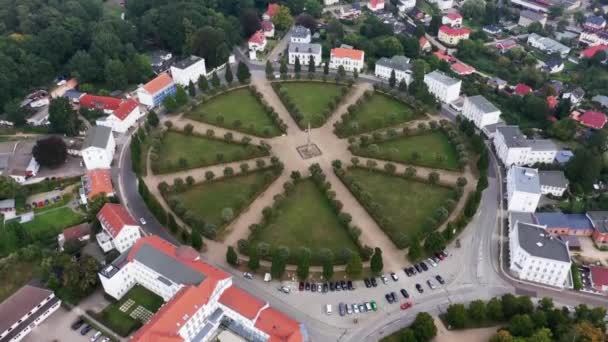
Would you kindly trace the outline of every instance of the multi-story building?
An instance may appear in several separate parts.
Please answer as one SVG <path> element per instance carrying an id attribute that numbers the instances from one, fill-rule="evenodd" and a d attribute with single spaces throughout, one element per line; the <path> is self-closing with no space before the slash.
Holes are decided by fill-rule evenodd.
<path id="1" fill-rule="evenodd" d="M 528 36 L 527 43 L 531 46 L 549 54 L 559 54 L 563 59 L 569 54 L 571 49 L 568 47 L 550 38 L 543 37 L 535 33 L 532 33 Z"/>
<path id="2" fill-rule="evenodd" d="M 508 210 L 518 212 L 535 212 L 541 196 L 540 183 L 538 173 L 536 169 L 513 166 L 507 171 L 507 194 Z"/>
<path id="3" fill-rule="evenodd" d="M 122 99 L 111 97 L 86 94 L 80 97 L 79 104 L 81 108 L 96 109 L 101 110 L 109 116 L 101 118 L 96 121 L 96 124 L 109 127 L 114 131 L 120 133 L 124 133 L 136 123 L 138 119 L 144 115 L 139 108 L 139 103 L 135 100 L 131 98 L 127 99 Z"/>
<path id="4" fill-rule="evenodd" d="M 556 144 L 547 139 L 528 139 L 520 130 L 518 126 L 497 126 L 493 141 L 493 144 L 498 157 L 507 168 L 513 165 L 531 165 L 537 163 L 553 163 L 559 150 Z"/>
<path id="5" fill-rule="evenodd" d="M 122 298 L 134 285 L 138 284 L 162 297 L 166 302 L 152 319 L 133 335 L 132 341 L 156 341 L 160 339 L 174 341 L 213 341 L 220 330 L 220 326 L 250 341 L 288 341 L 292 342 L 309 341 L 308 333 L 303 325 L 270 306 L 266 303 L 234 285 L 229 274 L 202 261 L 198 253 L 190 247 L 184 246 L 177 247 L 155 236 L 149 236 L 139 240 L 136 244 L 98 274 L 106 294 L 118 299 Z"/>
<path id="6" fill-rule="evenodd" d="M 511 216 L 517 216 L 518 221 L 544 226 L 549 233 L 556 236 L 591 237 L 595 243 L 601 246 L 608 244 L 608 211 L 590 211 L 583 214 L 568 214 L 560 212 L 551 212 L 525 213 L 512 212 Z"/>
<path id="7" fill-rule="evenodd" d="M 87 170 L 100 169 L 105 169 L 110 168 L 115 151 L 116 144 L 110 127 L 104 126 L 93 126 L 88 130 L 87 135 L 83 143 L 81 153 Z"/>
<path id="8" fill-rule="evenodd" d="M 452 12 L 447 14 L 442 17 L 442 23 L 443 25 L 447 25 L 451 27 L 459 27 L 462 25 L 463 19 L 462 15 L 456 12 Z"/>
<path id="9" fill-rule="evenodd" d="M 168 96 L 174 95 L 176 91 L 176 86 L 172 78 L 166 73 L 161 73 L 155 78 L 137 89 L 137 94 L 139 102 L 151 108 L 161 105 L 164 99 Z"/>
<path id="10" fill-rule="evenodd" d="M 593 15 L 586 17 L 584 23 L 583 22 L 583 27 L 588 30 L 595 31 L 604 30 L 606 27 L 606 21 L 603 16 L 596 15 Z"/>
<path id="11" fill-rule="evenodd" d="M 475 95 L 477 96 L 466 97 L 464 103 L 462 111 L 462 115 L 469 120 L 473 121 L 478 128 L 481 129 L 486 126 L 495 124 L 499 121 L 501 112 L 498 108 L 484 97 L 480 95 Z"/>
<path id="12" fill-rule="evenodd" d="M 295 64 L 297 58 L 302 66 L 308 65 L 311 57 L 312 57 L 315 65 L 318 66 L 322 63 L 322 48 L 321 44 L 311 43 L 313 44 L 299 43 L 289 43 L 288 56 L 289 64 Z"/>
<path id="13" fill-rule="evenodd" d="M 568 244 L 560 239 L 554 237 L 542 226 L 519 222 L 515 222 L 509 233 L 509 266 L 510 270 L 517 278 L 560 288 L 569 287 L 571 262 Z"/>
<path id="14" fill-rule="evenodd" d="M 427 86 L 430 93 L 431 93 L 440 101 L 445 103 L 449 103 L 454 101 L 458 99 L 460 95 L 460 90 L 462 82 L 460 80 L 453 78 L 438 70 L 436 70 L 429 73 L 424 76 L 424 82 Z"/>
<path id="15" fill-rule="evenodd" d="M 84 244 L 90 240 L 91 230 L 91 225 L 88 223 L 84 223 L 64 229 L 57 237 L 58 246 L 60 251 L 64 251 L 64 247 L 66 243 L 77 241 Z"/>
<path id="16" fill-rule="evenodd" d="M 525 27 L 527 27 L 531 24 L 536 22 L 540 23 L 542 27 L 544 27 L 547 21 L 547 17 L 545 14 L 534 11 L 526 10 L 522 10 L 520 13 L 519 22 L 518 20 L 518 25 Z"/>
<path id="17" fill-rule="evenodd" d="M 456 46 L 462 40 L 468 39 L 470 35 L 471 31 L 470 29 L 462 27 L 452 27 L 444 25 L 439 28 L 438 35 L 438 40 L 442 42 L 451 46 Z"/>
<path id="18" fill-rule="evenodd" d="M 330 57 L 329 67 L 333 69 L 338 69 L 341 65 L 347 71 L 351 72 L 355 70 L 359 72 L 363 71 L 364 65 L 364 51 L 350 48 L 342 48 L 335 48 L 331 50 Z"/>
<path id="19" fill-rule="evenodd" d="M 128 212 L 124 206 L 120 204 L 110 203 L 106 203 L 99 212 L 97 216 L 102 228 L 102 232 L 98 233 L 96 237 L 98 243 L 104 252 L 114 249 L 121 253 L 132 247 L 141 236 L 140 227 Z"/>
<path id="20" fill-rule="evenodd" d="M 608 45 L 608 31 L 598 31 L 584 30 L 579 37 L 579 42 L 583 43 L 589 46 L 604 45 Z"/>
<path id="21" fill-rule="evenodd" d="M 0 341 L 5 342 L 17 342 L 23 339 L 34 329 L 60 307 L 61 303 L 60 299 L 54 295 L 53 291 L 35 286 L 31 285 L 25 285 L 12 295 L 0 304 Z"/>
<path id="22" fill-rule="evenodd" d="M 512 0 L 509 4 L 525 9 L 538 12 L 548 13 L 550 7 L 557 6 L 564 8 L 566 10 L 573 10 L 581 6 L 581 0 Z"/>
<path id="23" fill-rule="evenodd" d="M 96 196 L 103 194 L 109 197 L 114 195 L 114 191 L 111 179 L 111 169 L 95 169 L 93 170 L 89 170 L 82 176 L 81 180 L 82 186 L 79 191 L 80 199 L 80 203 L 86 206 L 87 202 Z"/>
<path id="24" fill-rule="evenodd" d="M 368 0 L 367 2 L 367 6 L 369 10 L 374 12 L 383 10 L 385 5 L 385 0 Z"/>
<path id="25" fill-rule="evenodd" d="M 311 41 L 311 30 L 303 26 L 297 25 L 292 30 L 290 34 L 290 42 L 293 43 L 300 43 L 309 44 Z"/>
<path id="26" fill-rule="evenodd" d="M 561 197 L 568 188 L 569 182 L 562 171 L 542 170 L 538 172 L 539 176 L 539 180 L 541 188 L 541 194 L 546 195 L 552 195 L 557 197 Z"/>
<path id="27" fill-rule="evenodd" d="M 603 246 L 608 246 L 608 211 L 588 211 L 587 215 L 593 226 L 594 231 L 592 237 L 596 244 Z"/>
<path id="28" fill-rule="evenodd" d="M 390 78 L 393 71 L 395 72 L 395 77 L 397 85 L 401 80 L 405 80 L 406 84 L 409 85 L 412 80 L 412 66 L 410 63 L 410 59 L 404 56 L 394 56 L 390 59 L 383 57 L 376 61 L 375 68 L 375 76 L 382 79 L 387 80 Z"/>
<path id="29" fill-rule="evenodd" d="M 175 63 L 171 67 L 171 74 L 173 81 L 177 84 L 184 86 L 188 86 L 191 81 L 196 84 L 200 76 L 206 76 L 206 67 L 204 58 L 192 55 L 187 58 L 181 60 Z"/>
<path id="30" fill-rule="evenodd" d="M 248 43 L 249 50 L 254 51 L 264 51 L 265 48 L 267 44 L 267 40 L 263 30 L 259 30 L 256 32 L 249 38 Z"/>

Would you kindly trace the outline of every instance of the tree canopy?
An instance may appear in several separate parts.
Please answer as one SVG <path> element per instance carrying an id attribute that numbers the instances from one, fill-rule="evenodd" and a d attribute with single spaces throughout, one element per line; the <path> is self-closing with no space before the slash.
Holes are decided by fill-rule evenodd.
<path id="1" fill-rule="evenodd" d="M 67 155 L 67 147 L 63 139 L 57 136 L 50 136 L 50 137 L 38 140 L 35 145 L 32 152 L 34 157 L 39 164 L 46 167 L 55 168 L 61 165 L 66 161 Z"/>

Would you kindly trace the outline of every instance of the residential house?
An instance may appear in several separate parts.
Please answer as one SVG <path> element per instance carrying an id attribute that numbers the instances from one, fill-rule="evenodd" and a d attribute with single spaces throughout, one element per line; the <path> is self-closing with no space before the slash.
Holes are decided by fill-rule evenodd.
<path id="1" fill-rule="evenodd" d="M 447 14 L 442 17 L 442 24 L 445 25 L 452 27 L 458 27 L 462 26 L 462 23 L 463 19 L 462 15 L 456 12 L 452 12 Z"/>
<path id="2" fill-rule="evenodd" d="M 120 106 L 122 100 L 118 98 L 106 96 L 101 96 L 86 94 L 81 97 L 79 102 L 80 108 L 95 109 L 103 111 L 103 113 L 109 115 L 113 114 L 116 109 Z"/>
<path id="3" fill-rule="evenodd" d="M 279 4 L 277 3 L 269 3 L 266 11 L 263 15 L 263 20 L 269 20 L 276 16 L 278 14 L 279 8 Z"/>
<path id="4" fill-rule="evenodd" d="M 364 65 L 364 51 L 350 48 L 345 48 L 341 47 L 331 49 L 329 67 L 333 69 L 337 69 L 341 66 L 343 66 L 345 70 L 351 72 L 355 70 L 359 72 L 363 71 Z"/>
<path id="5" fill-rule="evenodd" d="M 586 17 L 584 22 L 582 26 L 587 30 L 595 31 L 604 30 L 606 27 L 606 21 L 603 16 L 596 15 L 592 15 L 587 17 Z"/>
<path id="6" fill-rule="evenodd" d="M 403 13 L 415 7 L 416 5 L 416 1 L 414 0 L 398 0 L 397 5 L 397 7 L 400 13 Z"/>
<path id="7" fill-rule="evenodd" d="M 331 6 L 337 3 L 339 3 L 339 0 L 323 0 L 325 6 Z"/>
<path id="8" fill-rule="evenodd" d="M 351 20 L 355 19 L 360 16 L 362 12 L 360 4 L 358 2 L 354 2 L 356 3 L 341 5 L 339 8 L 339 18 L 345 20 Z"/>
<path id="9" fill-rule="evenodd" d="M 171 66 L 171 77 L 175 83 L 185 87 L 189 85 L 190 82 L 196 84 L 200 76 L 206 76 L 206 67 L 204 58 L 192 55 L 177 62 Z"/>
<path id="10" fill-rule="evenodd" d="M 392 73 L 394 70 L 395 74 L 396 84 L 400 84 L 401 80 L 405 80 L 405 81 L 408 86 L 412 80 L 412 66 L 410 63 L 410 59 L 404 56 L 394 56 L 390 59 L 383 57 L 376 61 L 375 68 L 375 76 L 384 80 L 390 79 Z"/>
<path id="11" fill-rule="evenodd" d="M 100 169 L 105 169 L 110 168 L 114 155 L 116 145 L 111 128 L 104 126 L 93 126 L 88 131 L 82 147 L 82 156 L 87 170 Z"/>
<path id="12" fill-rule="evenodd" d="M 439 28 L 438 35 L 438 40 L 448 45 L 455 46 L 462 40 L 468 39 L 471 32 L 471 30 L 467 28 L 455 28 L 448 26 L 444 25 Z"/>
<path id="13" fill-rule="evenodd" d="M 260 30 L 258 31 L 257 31 L 249 38 L 248 43 L 249 50 L 254 51 L 264 51 L 266 47 L 267 43 L 267 40 L 264 31 Z"/>
<path id="14" fill-rule="evenodd" d="M 136 121 L 144 115 L 140 110 L 138 102 L 131 98 L 127 99 L 122 99 L 111 97 L 86 94 L 81 97 L 79 102 L 80 108 L 96 109 L 101 110 L 109 116 L 101 118 L 96 121 L 96 124 L 109 127 L 115 132 L 122 133 L 126 132 L 138 122 Z"/>
<path id="15" fill-rule="evenodd" d="M 589 46 L 604 45 L 608 45 L 608 31 L 592 31 L 586 30 L 580 33 L 579 42 L 583 43 Z"/>
<path id="16" fill-rule="evenodd" d="M 536 22 L 540 23 L 543 28 L 546 24 L 547 20 L 547 16 L 544 14 L 536 11 L 524 10 L 520 12 L 520 15 L 518 23 L 519 26 L 527 27 L 531 24 Z"/>
<path id="17" fill-rule="evenodd" d="M 575 106 L 579 104 L 583 100 L 585 96 L 585 91 L 580 87 L 576 87 L 578 88 L 570 89 L 570 90 L 563 93 L 562 98 L 565 99 L 569 99 L 571 104 Z"/>
<path id="18" fill-rule="evenodd" d="M 275 27 L 273 23 L 269 20 L 265 20 L 261 22 L 261 27 L 264 33 L 265 37 L 270 38 L 274 37 L 275 33 Z"/>
<path id="19" fill-rule="evenodd" d="M 81 224 L 64 229 L 63 232 L 58 235 L 58 242 L 59 250 L 63 251 L 66 243 L 72 241 L 78 241 L 82 243 L 86 243 L 90 240 L 91 228 L 89 223 L 83 223 Z"/>
<path id="20" fill-rule="evenodd" d="M 153 108 L 161 105 L 165 97 L 174 95 L 176 91 L 176 86 L 172 78 L 166 73 L 161 73 L 155 78 L 137 89 L 137 95 L 140 103 L 150 108 Z"/>
<path id="21" fill-rule="evenodd" d="M 504 80 L 497 77 L 492 77 L 488 79 L 487 84 L 487 85 L 491 87 L 499 90 L 503 90 L 507 85 L 508 84 L 507 81 Z"/>
<path id="22" fill-rule="evenodd" d="M 455 62 L 450 65 L 452 71 L 461 76 L 464 76 L 473 74 L 476 70 L 475 68 L 469 65 L 465 64 L 461 62 Z"/>
<path id="23" fill-rule="evenodd" d="M 574 155 L 574 153 L 572 151 L 568 150 L 560 150 L 562 151 L 558 151 L 557 156 L 556 154 L 555 160 L 558 164 L 563 165 L 565 165 Z"/>
<path id="24" fill-rule="evenodd" d="M 28 284 L 23 286 L 19 290 L 3 301 L 0 305 L 0 341 L 5 342 L 17 342 L 22 340 L 33 330 L 58 309 L 61 305 L 61 301 L 51 290 Z"/>
<path id="25" fill-rule="evenodd" d="M 302 43 L 309 44 L 311 41 L 311 30 L 303 26 L 297 25 L 292 30 L 290 36 L 290 42 L 293 43 Z"/>
<path id="26" fill-rule="evenodd" d="M 531 93 L 533 91 L 531 87 L 527 85 L 522 83 L 518 83 L 514 88 L 514 94 L 521 96 L 524 96 Z"/>
<path id="27" fill-rule="evenodd" d="M 588 237 L 592 236 L 594 229 L 592 223 L 589 219 L 586 214 L 568 214 L 560 212 L 540 212 L 532 214 L 533 219 L 532 223 L 544 226 L 551 235 L 556 236 L 569 236 Z"/>
<path id="28" fill-rule="evenodd" d="M 0 200 L 0 213 L 3 214 L 15 212 L 16 207 L 15 206 L 15 200 L 13 197 L 12 199 L 8 199 Z"/>
<path id="29" fill-rule="evenodd" d="M 493 140 L 493 144 L 497 155 L 500 161 L 507 167 L 514 165 L 532 165 L 536 163 L 543 163 L 548 164 L 553 162 L 560 148 L 549 139 L 528 139 L 520 130 L 518 126 L 498 126 Z"/>
<path id="30" fill-rule="evenodd" d="M 429 92 L 435 96 L 438 100 L 445 103 L 449 103 L 455 101 L 460 96 L 461 80 L 453 78 L 438 70 L 436 70 L 429 73 L 424 76 L 424 81 L 428 88 Z"/>
<path id="31" fill-rule="evenodd" d="M 123 205 L 114 203 L 106 203 L 99 212 L 97 216 L 103 230 L 95 236 L 99 245 L 104 252 L 108 252 L 115 248 L 118 252 L 123 253 L 133 246 L 137 240 L 141 237 L 140 228 L 139 226 Z"/>
<path id="32" fill-rule="evenodd" d="M 564 193 L 567 189 L 569 185 L 569 181 L 565 176 L 563 171 L 557 170 L 542 170 L 538 172 L 542 195 L 552 195 L 558 197 L 562 197 Z"/>
<path id="33" fill-rule="evenodd" d="M 384 10 L 385 0 L 368 0 L 367 3 L 367 7 L 370 11 L 375 12 L 379 11 Z"/>
<path id="34" fill-rule="evenodd" d="M 528 37 L 527 42 L 529 45 L 542 51 L 548 54 L 559 54 L 564 59 L 569 53 L 571 49 L 568 47 L 550 38 L 543 37 L 535 33 L 531 33 Z"/>
<path id="35" fill-rule="evenodd" d="M 608 53 L 607 48 L 608 50 L 608 45 L 602 44 L 597 45 L 591 46 L 583 50 L 580 54 L 581 58 L 593 58 L 597 53 L 601 51 L 605 51 L 605 53 Z"/>
<path id="36" fill-rule="evenodd" d="M 72 104 L 79 104 L 80 100 L 80 98 L 84 96 L 86 94 L 85 93 L 72 89 L 65 91 L 61 97 L 68 99 Z"/>
<path id="37" fill-rule="evenodd" d="M 508 40 L 501 41 L 497 43 L 495 45 L 498 50 L 503 54 L 512 49 L 518 46 L 517 42 L 515 40 L 511 39 L 506 39 Z"/>
<path id="38" fill-rule="evenodd" d="M 564 68 L 564 64 L 562 59 L 558 58 L 551 58 L 544 62 L 544 70 L 551 74 L 556 73 L 562 72 Z"/>
<path id="39" fill-rule="evenodd" d="M 80 201 L 83 205 L 87 205 L 88 201 L 92 199 L 96 196 L 104 194 L 109 197 L 115 196 L 114 190 L 112 185 L 111 170 L 109 169 L 92 169 L 94 170 L 89 170 L 82 176 L 81 180 L 82 186 L 79 191 Z"/>
<path id="40" fill-rule="evenodd" d="M 522 280 L 535 282 L 554 287 L 563 288 L 568 286 L 571 264 L 570 253 L 568 248 L 568 244 L 559 239 L 552 237 L 543 226 L 535 225 L 526 223 L 516 222 L 513 229 L 509 231 L 509 268 L 513 275 Z"/>
<path id="41" fill-rule="evenodd" d="M 430 43 L 427 38 L 423 37 L 420 37 L 419 40 L 420 50 L 423 52 L 428 52 L 432 50 L 432 47 Z"/>
<path id="42" fill-rule="evenodd" d="M 478 128 L 481 129 L 486 126 L 496 124 L 499 122 L 501 111 L 493 104 L 484 97 L 480 95 L 468 97 L 466 96 L 461 114 L 469 120 L 473 121 Z"/>
<path id="43" fill-rule="evenodd" d="M 608 211 L 588 211 L 587 216 L 590 220 L 593 226 L 594 230 L 592 238 L 597 245 L 602 246 L 608 246 Z"/>
<path id="44" fill-rule="evenodd" d="M 497 25 L 492 24 L 490 25 L 484 25 L 482 29 L 482 31 L 490 35 L 498 35 L 503 32 L 501 27 Z"/>
<path id="45" fill-rule="evenodd" d="M 509 3 L 513 6 L 515 6 L 532 11 L 548 13 L 550 7 L 557 6 L 564 8 L 566 10 L 573 10 L 581 6 L 581 0 L 517 0 L 513 0 Z"/>
<path id="46" fill-rule="evenodd" d="M 169 52 L 162 50 L 156 50 L 151 53 L 148 56 L 152 68 L 155 74 L 160 74 L 168 71 L 171 65 L 174 60 L 173 55 Z"/>
<path id="47" fill-rule="evenodd" d="M 440 11 L 446 11 L 452 8 L 454 4 L 453 1 L 454 0 L 429 0 L 429 3 L 435 4 Z"/>
<path id="48" fill-rule="evenodd" d="M 319 66 L 322 61 L 322 48 L 321 44 L 311 43 L 313 44 L 301 43 L 289 43 L 288 56 L 289 64 L 295 64 L 297 58 L 299 60 L 301 65 L 305 66 L 309 64 L 310 58 L 314 58 L 313 59 L 315 66 Z"/>
<path id="49" fill-rule="evenodd" d="M 32 152 L 35 145 L 35 141 L 27 141 L 25 140 L 16 142 L 13 148 L 13 150 L 8 159 L 5 171 L 4 171 L 2 175 L 9 176 L 22 185 L 37 175 L 41 165 L 35 159 Z"/>
<path id="50" fill-rule="evenodd" d="M 604 295 L 608 295 L 608 268 L 601 266 L 592 265 L 589 266 L 590 274 L 590 279 L 592 288 L 596 291 Z"/>
<path id="51" fill-rule="evenodd" d="M 165 303 L 160 310 L 131 337 L 134 342 L 154 341 L 160 338 L 173 341 L 211 341 L 220 329 L 228 329 L 243 339 L 250 341 L 277 341 L 310 342 L 305 326 L 294 320 L 233 284 L 232 277 L 227 273 L 204 262 L 197 251 L 187 246 L 178 247 L 153 235 L 141 239 L 130 249 L 125 252 L 98 274 L 105 292 L 110 296 L 120 300 L 135 284 L 142 286 L 163 298 Z"/>
<path id="52" fill-rule="evenodd" d="M 608 120 L 608 117 L 604 113 L 597 111 L 591 110 L 587 110 L 581 114 L 579 111 L 573 111 L 570 116 L 574 120 L 587 127 L 598 130 L 603 128 Z"/>

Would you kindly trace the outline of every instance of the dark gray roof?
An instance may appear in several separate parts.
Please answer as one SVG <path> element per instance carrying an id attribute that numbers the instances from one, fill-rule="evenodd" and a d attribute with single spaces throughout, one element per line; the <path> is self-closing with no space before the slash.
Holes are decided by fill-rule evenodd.
<path id="1" fill-rule="evenodd" d="M 567 188 L 569 183 L 563 172 L 564 171 L 539 171 L 539 178 L 541 186 L 545 186 L 560 187 Z"/>
<path id="2" fill-rule="evenodd" d="M 199 285 L 206 277 L 205 275 L 192 269 L 181 262 L 169 256 L 163 252 L 147 244 L 142 244 L 135 254 L 134 259 L 150 268 L 166 278 L 177 284 L 192 285 Z"/>
<path id="3" fill-rule="evenodd" d="M 509 126 L 499 126 L 496 128 L 497 132 L 500 132 L 504 138 L 506 146 L 510 148 L 515 147 L 528 147 L 528 141 L 521 131 L 518 126 L 511 125 Z"/>
<path id="4" fill-rule="evenodd" d="M 50 290 L 31 285 L 25 285 L 0 304 L 0 332 L 4 332 L 12 325 L 16 323 L 20 318 L 24 316 L 44 300 L 54 293 Z"/>
<path id="5" fill-rule="evenodd" d="M 563 62 L 561 58 L 549 58 L 545 63 L 549 68 L 558 67 L 563 64 Z"/>
<path id="6" fill-rule="evenodd" d="M 291 37 L 302 38 L 306 38 L 307 36 L 311 34 L 310 29 L 307 28 L 303 26 L 298 26 L 295 26 L 291 33 Z"/>
<path id="7" fill-rule="evenodd" d="M 449 76 L 446 74 L 438 70 L 435 70 L 425 75 L 425 77 L 435 80 L 445 85 L 450 86 L 461 82 L 460 80 Z"/>
<path id="8" fill-rule="evenodd" d="M 559 148 L 557 146 L 552 140 L 548 139 L 529 139 L 528 141 L 528 145 L 535 151 L 551 151 L 556 150 Z"/>
<path id="9" fill-rule="evenodd" d="M 593 224 L 594 228 L 603 233 L 608 233 L 608 211 L 588 211 L 587 216 Z"/>
<path id="10" fill-rule="evenodd" d="M 173 67 L 175 67 L 183 70 L 200 61 L 203 58 L 196 56 L 192 55 L 179 61 L 173 64 Z"/>
<path id="11" fill-rule="evenodd" d="M 566 244 L 562 241 L 556 238 L 551 237 L 546 230 L 538 226 L 525 223 L 518 223 L 517 228 L 519 244 L 521 248 L 528 252 L 532 256 L 564 262 L 570 262 L 570 255 Z"/>
<path id="12" fill-rule="evenodd" d="M 298 52 L 302 53 L 307 52 L 315 54 L 317 54 L 321 53 L 322 46 L 320 44 L 314 43 L 309 44 L 305 43 L 290 43 L 289 46 L 289 52 Z M 309 61 L 300 61 L 304 64 L 305 64 Z"/>
<path id="13" fill-rule="evenodd" d="M 510 227 L 514 226 L 517 222 L 528 223 L 532 224 L 535 223 L 535 219 L 533 214 L 528 212 L 515 212 L 511 211 L 513 212 L 509 212 L 509 219 Z"/>
<path id="14" fill-rule="evenodd" d="M 516 166 L 512 166 L 508 173 L 513 174 L 514 189 L 517 191 L 538 194 L 540 193 L 540 185 L 538 173 L 536 169 Z"/>
<path id="15" fill-rule="evenodd" d="M 389 59 L 385 57 L 380 58 L 375 64 L 378 65 L 397 70 L 404 71 L 410 70 L 413 66 L 409 63 L 410 59 L 404 56 L 394 56 Z"/>
<path id="16" fill-rule="evenodd" d="M 601 95 L 597 95 L 593 97 L 592 100 L 593 101 L 598 103 L 605 107 L 608 107 L 608 96 Z"/>
<path id="17" fill-rule="evenodd" d="M 585 24 L 600 25 L 602 25 L 606 23 L 606 21 L 602 16 L 590 15 L 592 16 L 588 16 L 585 20 Z"/>
<path id="18" fill-rule="evenodd" d="M 533 21 L 540 21 L 546 18 L 545 17 L 545 16 L 539 13 L 532 11 L 528 10 L 524 10 L 520 12 L 520 16 L 521 16 Z"/>
<path id="19" fill-rule="evenodd" d="M 112 135 L 112 131 L 110 127 L 104 126 L 92 126 L 89 130 L 85 139 L 82 146 L 82 149 L 85 149 L 89 147 L 94 147 L 105 148 L 107 145 L 111 135 Z"/>
<path id="20" fill-rule="evenodd" d="M 477 96 L 473 96 L 467 97 L 467 100 L 472 103 L 475 107 L 479 108 L 482 112 L 486 113 L 490 113 L 498 111 L 500 111 L 498 108 L 484 97 L 480 95 L 475 95 Z"/>
<path id="21" fill-rule="evenodd" d="M 546 226 L 549 228 L 568 228 L 574 230 L 589 230 L 593 229 L 593 225 L 589 219 L 585 214 L 567 214 L 560 212 L 546 212 L 542 213 L 535 213 L 534 216 L 536 223 L 540 225 Z"/>

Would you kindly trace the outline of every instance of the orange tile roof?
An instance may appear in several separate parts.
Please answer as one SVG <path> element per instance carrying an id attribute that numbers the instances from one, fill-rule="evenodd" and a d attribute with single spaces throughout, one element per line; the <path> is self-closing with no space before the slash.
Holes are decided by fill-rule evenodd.
<path id="1" fill-rule="evenodd" d="M 470 29 L 466 28 L 453 28 L 449 26 L 443 26 L 439 27 L 439 31 L 451 36 L 460 36 L 469 35 L 471 31 Z"/>
<path id="2" fill-rule="evenodd" d="M 259 44 L 261 45 L 262 43 L 263 45 L 266 40 L 266 38 L 263 31 L 262 30 L 258 30 L 249 38 L 249 42 L 252 43 Z"/>
<path id="3" fill-rule="evenodd" d="M 86 192 L 87 190 L 87 198 L 91 199 L 95 196 L 103 193 L 108 194 L 112 194 L 114 192 L 111 180 L 111 173 L 110 169 L 96 169 L 94 170 L 87 171 L 86 176 L 85 176 L 88 182 Z"/>
<path id="4" fill-rule="evenodd" d="M 118 108 L 121 102 L 121 99 L 112 97 L 104 96 L 99 96 L 95 95 L 85 94 L 80 98 L 79 102 L 81 107 L 99 109 L 106 110 L 110 110 L 114 111 Z"/>
<path id="5" fill-rule="evenodd" d="M 168 73 L 162 73 L 155 78 L 144 85 L 143 87 L 148 93 L 153 94 L 154 94 L 165 88 L 173 83 L 173 81 L 171 77 Z"/>
<path id="6" fill-rule="evenodd" d="M 91 233 L 91 229 L 89 224 L 87 223 L 84 223 L 64 229 L 63 232 L 62 231 L 65 240 L 68 241 L 80 238 L 90 234 Z"/>
<path id="7" fill-rule="evenodd" d="M 347 58 L 355 60 L 363 60 L 364 56 L 364 51 L 355 49 L 341 48 L 333 48 L 335 49 L 331 49 L 331 54 L 332 58 L 334 56 L 340 58 Z"/>
<path id="8" fill-rule="evenodd" d="M 139 106 L 139 103 L 133 99 L 128 99 L 123 101 L 122 101 L 118 107 L 114 112 L 114 116 L 115 116 L 122 121 L 136 108 Z"/>
<path id="9" fill-rule="evenodd" d="M 303 341 L 302 333 L 298 322 L 290 318 L 281 312 L 273 308 L 266 308 L 261 313 L 256 321 L 255 327 L 263 331 L 270 336 L 269 341 L 276 342 L 282 341 L 289 342 L 299 342 Z"/>
<path id="10" fill-rule="evenodd" d="M 219 302 L 246 317 L 253 320 L 261 309 L 266 305 L 266 303 L 242 289 L 235 286 L 231 286 L 223 292 L 219 299 Z"/>
<path id="11" fill-rule="evenodd" d="M 137 225 L 137 224 L 130 214 L 129 214 L 124 206 L 120 204 L 110 203 L 106 203 L 102 208 L 97 215 L 97 217 L 100 221 L 106 228 L 109 234 L 114 238 L 118 235 L 125 225 Z"/>

